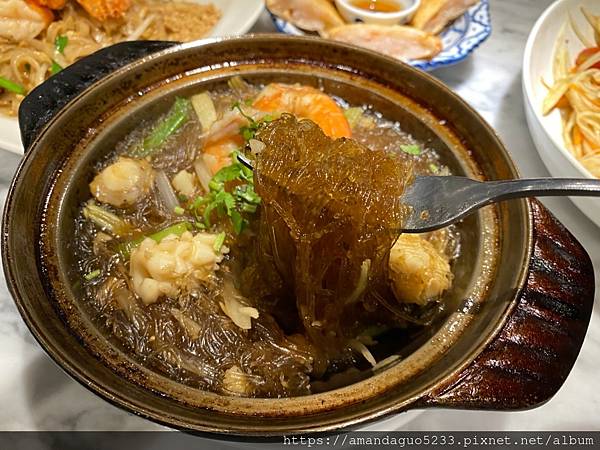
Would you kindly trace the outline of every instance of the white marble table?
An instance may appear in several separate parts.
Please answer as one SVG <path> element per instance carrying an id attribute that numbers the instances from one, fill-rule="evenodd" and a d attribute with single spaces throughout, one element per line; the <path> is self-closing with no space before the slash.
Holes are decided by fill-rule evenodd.
<path id="1" fill-rule="evenodd" d="M 122 411 L 95 396 L 63 373 L 37 345 L 19 316 L 2 279 L 0 288 L 0 430 L 157 430 L 159 426 Z M 524 176 L 549 176 L 536 152 L 526 127 L 520 81 L 522 55 L 527 35 L 535 20 L 550 0 L 492 0 L 493 35 L 474 55 L 459 65 L 437 71 L 436 75 L 460 94 L 492 124 L 506 144 Z M 600 311 L 596 307 L 585 343 L 574 369 L 557 395 L 545 405 L 531 411 L 514 413 L 431 410 L 420 413 L 411 412 L 398 418 L 389 419 L 379 425 L 378 429 L 433 430 L 600 430 Z M 544 201 L 550 209 L 576 236 L 591 255 L 596 268 L 596 278 L 600 280 L 600 231 L 565 198 Z M 19 156 L 0 151 L 0 200 L 4 201 L 7 188 L 19 161 Z M 274 30 L 267 16 L 263 15 L 253 31 L 269 31 Z"/>

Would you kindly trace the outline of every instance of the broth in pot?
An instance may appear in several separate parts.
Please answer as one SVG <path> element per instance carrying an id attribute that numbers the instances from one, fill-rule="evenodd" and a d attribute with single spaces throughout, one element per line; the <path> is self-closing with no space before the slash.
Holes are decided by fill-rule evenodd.
<path id="1" fill-rule="evenodd" d="M 460 236 L 453 227 L 422 235 L 399 235 L 407 210 L 401 201 L 402 191 L 416 174 L 450 174 L 437 155 L 368 105 L 351 105 L 316 88 L 298 84 L 273 83 L 256 86 L 234 76 L 227 87 L 176 98 L 168 112 L 125 136 L 109 158 L 99 163 L 90 187 L 91 198 L 82 205 L 76 227 L 77 260 L 86 298 L 97 322 L 126 351 L 146 366 L 187 385 L 224 394 L 254 397 L 280 397 L 305 395 L 347 384 L 398 355 L 384 355 L 378 348 L 378 337 L 390 332 L 408 339 L 427 327 L 444 312 L 443 294 L 453 285 L 452 262 L 459 256 Z M 253 161 L 254 172 L 241 164 L 236 157 L 240 152 Z"/>

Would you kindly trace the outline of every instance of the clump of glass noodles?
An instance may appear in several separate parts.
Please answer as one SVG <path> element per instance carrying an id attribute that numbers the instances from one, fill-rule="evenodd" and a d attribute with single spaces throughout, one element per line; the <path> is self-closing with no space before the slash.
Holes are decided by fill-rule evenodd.
<path id="1" fill-rule="evenodd" d="M 314 342 L 326 346 L 346 343 L 349 337 L 348 319 L 357 320 L 361 308 L 375 309 L 388 284 L 388 264 L 389 252 L 401 229 L 408 211 L 401 201 L 401 194 L 412 176 L 411 164 L 382 151 L 371 150 L 350 139 L 331 140 L 312 120 L 298 120 L 289 114 L 259 130 L 256 138 L 266 145 L 256 160 L 256 191 L 262 197 L 261 238 L 262 255 L 273 261 L 287 287 L 294 289 L 297 308 L 305 330 Z"/>
<path id="2" fill-rule="evenodd" d="M 272 83 L 259 87 L 234 76 L 226 86 L 171 100 L 165 113 L 138 125 L 90 175 L 90 198 L 82 204 L 76 227 L 76 254 L 79 262 L 78 277 L 91 317 L 99 323 L 109 339 L 143 365 L 186 385 L 227 395 L 254 397 L 279 397 L 305 395 L 351 382 L 348 373 L 370 374 L 370 368 L 389 355 L 376 351 L 377 335 L 389 331 L 411 338 L 407 327 L 424 330 L 431 315 L 442 310 L 442 295 L 452 284 L 451 260 L 458 254 L 458 236 L 452 228 L 420 236 L 398 236 L 407 211 L 399 198 L 414 173 L 448 173 L 433 153 L 366 106 L 348 106 L 311 85 Z M 242 153 L 254 161 L 255 172 L 240 164 L 236 156 Z"/>

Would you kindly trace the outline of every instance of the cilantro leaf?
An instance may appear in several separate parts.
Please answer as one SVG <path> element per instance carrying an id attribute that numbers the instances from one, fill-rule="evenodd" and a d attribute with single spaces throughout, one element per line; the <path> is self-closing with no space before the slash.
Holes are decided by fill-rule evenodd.
<path id="1" fill-rule="evenodd" d="M 228 217 L 235 233 L 240 233 L 248 225 L 247 214 L 255 214 L 261 201 L 260 197 L 254 190 L 253 172 L 238 161 L 237 156 L 238 152 L 236 151 L 231 154 L 232 163 L 228 166 L 222 168 L 213 176 L 209 183 L 209 192 L 203 196 L 196 197 L 188 204 L 188 208 L 195 217 L 197 222 L 207 229 L 211 227 L 214 219 Z"/>
<path id="2" fill-rule="evenodd" d="M 244 226 L 244 222 L 245 222 L 241 215 L 238 211 L 232 211 L 231 218 L 232 223 L 235 233 L 238 234 L 242 231 Z"/>

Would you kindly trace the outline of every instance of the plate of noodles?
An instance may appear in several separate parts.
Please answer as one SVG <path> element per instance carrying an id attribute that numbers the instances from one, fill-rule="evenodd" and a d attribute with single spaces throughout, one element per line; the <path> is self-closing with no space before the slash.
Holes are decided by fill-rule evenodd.
<path id="1" fill-rule="evenodd" d="M 554 177 L 577 177 L 600 178 L 600 103 L 598 95 L 600 91 L 600 5 L 597 0 L 561 0 L 550 6 L 540 18 L 531 32 L 525 51 L 523 67 L 523 86 L 527 120 L 534 142 L 543 161 Z M 591 198 L 572 198 L 573 202 L 591 219 L 600 226 L 600 200 Z"/>
<path id="2" fill-rule="evenodd" d="M 0 148 L 17 153 L 23 152 L 16 116 L 20 102 L 25 95 L 47 78 L 79 59 L 102 48 L 119 42 L 131 40 L 159 40 L 190 41 L 212 36 L 237 35 L 247 32 L 258 18 L 264 6 L 263 0 L 28 0 L 0 0 Z"/>

